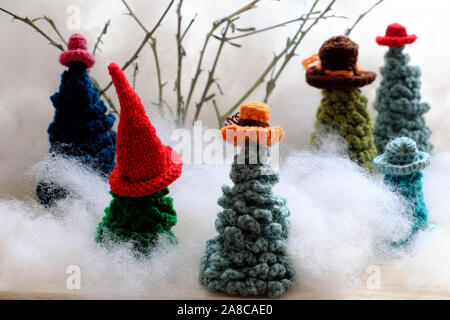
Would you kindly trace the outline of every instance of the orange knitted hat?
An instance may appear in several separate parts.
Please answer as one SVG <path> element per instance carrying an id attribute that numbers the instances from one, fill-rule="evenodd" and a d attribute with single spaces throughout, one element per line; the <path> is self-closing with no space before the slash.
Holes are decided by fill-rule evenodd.
<path id="1" fill-rule="evenodd" d="M 234 124 L 227 125 L 221 129 L 222 136 L 225 141 L 236 146 L 240 146 L 244 145 L 245 141 L 250 139 L 262 145 L 272 146 L 280 142 L 284 135 L 283 129 L 279 126 L 270 127 L 268 121 L 271 116 L 270 108 L 267 104 L 260 102 L 246 102 L 240 106 L 239 120 Z"/>
<path id="2" fill-rule="evenodd" d="M 144 108 L 139 97 L 130 85 L 123 72 L 117 64 L 111 63 L 108 68 L 118 95 L 121 107 L 116 146 L 117 156 L 117 164 L 109 178 L 111 190 L 118 195 L 130 197 L 143 197 L 164 189 L 181 175 L 182 163 L 180 156 L 169 146 L 163 145 L 145 112 Z"/>

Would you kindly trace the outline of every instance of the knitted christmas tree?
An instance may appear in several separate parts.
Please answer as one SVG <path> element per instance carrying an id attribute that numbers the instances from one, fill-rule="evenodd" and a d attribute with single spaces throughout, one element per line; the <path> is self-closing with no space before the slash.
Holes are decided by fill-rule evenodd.
<path id="1" fill-rule="evenodd" d="M 170 147 L 162 144 L 145 112 L 144 108 L 138 96 L 130 86 L 121 69 L 116 64 L 110 63 L 109 70 L 121 105 L 120 118 L 117 139 L 117 165 L 113 170 L 109 178 L 113 199 L 110 204 L 105 210 L 105 215 L 99 225 L 96 241 L 100 242 L 115 241 L 132 241 L 135 251 L 147 255 L 152 247 L 161 236 L 166 237 L 172 241 L 176 240 L 171 229 L 177 222 L 176 212 L 173 207 L 173 199 L 167 196 L 169 192 L 167 187 L 180 176 L 182 168 L 181 157 Z"/>
<path id="2" fill-rule="evenodd" d="M 286 200 L 274 194 L 271 189 L 279 180 L 279 174 L 270 164 L 269 146 L 279 142 L 284 134 L 280 127 L 268 127 L 267 121 L 270 116 L 269 106 L 259 103 L 248 103 L 241 106 L 241 118 L 237 124 L 224 127 L 222 133 L 225 140 L 229 142 L 245 141 L 240 154 L 235 156 L 230 176 L 235 186 L 231 187 L 225 185 L 222 187 L 223 195 L 217 202 L 224 210 L 218 213 L 215 225 L 218 235 L 214 238 L 207 241 L 205 253 L 201 261 L 200 281 L 211 291 L 243 296 L 260 296 L 277 297 L 283 294 L 295 281 L 295 271 L 286 253 L 286 243 L 289 225 L 287 218 L 290 212 L 286 205 Z M 247 135 L 248 139 L 234 139 L 248 131 L 255 132 L 256 135 Z M 267 142 L 262 141 L 268 138 Z"/>
<path id="3" fill-rule="evenodd" d="M 431 157 L 428 153 L 419 151 L 414 141 L 406 137 L 399 137 L 387 144 L 385 153 L 379 156 L 374 159 L 374 166 L 377 171 L 385 174 L 384 183 L 390 186 L 393 190 L 401 195 L 408 203 L 405 214 L 412 219 L 413 224 L 411 232 L 407 238 L 395 243 L 395 245 L 401 245 L 409 243 L 417 232 L 428 227 L 428 211 L 424 200 L 422 179 L 423 175 L 421 170 L 429 165 Z"/>
<path id="4" fill-rule="evenodd" d="M 106 106 L 99 98 L 98 90 L 93 84 L 86 69 L 94 65 L 95 59 L 87 50 L 86 38 L 79 34 L 73 34 L 69 40 L 68 49 L 60 55 L 60 63 L 69 67 L 62 75 L 59 91 L 50 97 L 55 109 L 54 119 L 48 129 L 51 153 L 58 154 L 76 159 L 86 165 L 106 176 L 111 172 L 115 164 L 115 133 L 111 131 L 115 118 L 111 113 L 106 114 Z M 67 195 L 67 190 L 50 181 L 40 181 L 37 187 L 37 195 L 42 204 L 47 206 Z"/>
<path id="5" fill-rule="evenodd" d="M 372 172 L 372 160 L 377 155 L 373 134 L 373 127 L 367 107 L 368 100 L 361 92 L 359 88 L 374 81 L 376 75 L 372 72 L 364 71 L 357 62 L 358 50 L 358 45 L 346 36 L 337 36 L 325 41 L 318 53 L 303 61 L 303 65 L 307 69 L 306 76 L 307 83 L 322 90 L 322 99 L 316 115 L 315 131 L 311 137 L 311 144 L 316 145 L 318 136 L 331 132 L 336 132 L 343 136 L 347 142 L 350 158 Z M 309 64 L 316 61 L 320 62 L 315 66 L 309 67 Z"/>
<path id="6" fill-rule="evenodd" d="M 418 38 L 414 35 L 407 35 L 406 30 L 403 26 L 395 23 L 388 26 L 385 37 L 377 37 L 378 44 L 390 46 L 384 57 L 385 61 L 385 66 L 380 69 L 383 78 L 377 92 L 374 108 L 378 111 L 378 116 L 376 120 L 374 133 L 375 137 L 375 141 L 379 152 L 382 153 L 387 143 L 394 138 L 402 136 L 408 137 L 414 140 L 417 144 L 418 149 L 430 153 L 434 147 L 428 140 L 431 134 L 431 130 L 425 124 L 424 114 L 431 108 L 427 103 L 420 102 L 421 97 L 420 92 L 421 83 L 420 78 L 421 73 L 419 67 L 408 65 L 410 59 L 409 55 L 403 52 L 406 44 L 412 43 Z"/>

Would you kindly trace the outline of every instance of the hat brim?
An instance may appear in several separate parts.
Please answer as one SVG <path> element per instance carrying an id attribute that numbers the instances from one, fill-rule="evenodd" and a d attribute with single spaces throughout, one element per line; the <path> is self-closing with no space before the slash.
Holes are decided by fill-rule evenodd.
<path id="1" fill-rule="evenodd" d="M 426 167 L 430 164 L 431 160 L 431 156 L 426 152 L 418 151 L 418 159 L 412 163 L 405 165 L 396 165 L 389 163 L 386 159 L 384 154 L 377 156 L 373 161 L 373 165 L 375 170 L 383 174 L 402 175 L 406 175 L 423 170 Z"/>
<path id="2" fill-rule="evenodd" d="M 416 41 L 417 37 L 415 34 L 411 34 L 413 35 L 408 35 L 404 37 L 397 37 L 377 36 L 376 38 L 376 42 L 380 45 L 392 47 L 397 47 L 402 46 L 406 44 L 410 44 Z"/>
<path id="3" fill-rule="evenodd" d="M 86 67 L 87 68 L 91 68 L 95 63 L 95 57 L 88 51 L 86 50 L 77 49 L 73 50 L 68 50 L 61 53 L 59 59 L 60 63 L 65 66 L 68 66 L 69 62 L 76 61 L 78 61 L 83 62 Z"/>
<path id="4" fill-rule="evenodd" d="M 165 153 L 167 156 L 166 160 L 169 165 L 162 174 L 149 180 L 145 181 L 133 182 L 125 181 L 121 179 L 120 169 L 118 165 L 114 168 L 109 177 L 110 189 L 117 195 L 136 198 L 151 195 L 166 188 L 180 176 L 182 171 L 182 160 L 178 153 L 169 146 L 165 146 Z"/>
<path id="5" fill-rule="evenodd" d="M 375 72 L 365 71 L 361 71 L 358 75 L 348 76 L 343 76 L 339 75 L 337 76 L 324 74 L 321 70 L 317 70 L 315 66 L 313 66 L 307 69 L 306 76 L 306 82 L 310 85 L 317 88 L 324 89 L 339 90 L 348 89 L 352 89 L 362 87 L 371 83 L 375 80 L 376 76 Z"/>
<path id="6" fill-rule="evenodd" d="M 269 147 L 274 145 L 278 143 L 283 139 L 284 135 L 283 129 L 279 126 L 270 127 L 264 128 L 265 127 L 248 126 L 230 125 L 222 128 L 221 132 L 223 140 L 235 146 L 243 146 L 247 140 L 251 140 L 256 142 L 261 145 L 264 145 Z"/>

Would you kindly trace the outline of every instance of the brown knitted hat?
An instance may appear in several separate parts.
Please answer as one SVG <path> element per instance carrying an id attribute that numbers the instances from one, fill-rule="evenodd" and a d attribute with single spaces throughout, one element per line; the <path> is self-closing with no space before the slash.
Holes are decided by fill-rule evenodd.
<path id="1" fill-rule="evenodd" d="M 319 65 L 314 66 L 307 68 L 306 77 L 307 83 L 314 87 L 328 89 L 349 89 L 358 88 L 369 84 L 375 80 L 376 76 L 375 72 L 364 71 L 357 63 L 359 45 L 346 36 L 336 36 L 325 41 L 319 51 L 318 55 L 312 59 L 320 60 Z M 304 66 L 308 65 L 310 59 L 304 59 Z"/>

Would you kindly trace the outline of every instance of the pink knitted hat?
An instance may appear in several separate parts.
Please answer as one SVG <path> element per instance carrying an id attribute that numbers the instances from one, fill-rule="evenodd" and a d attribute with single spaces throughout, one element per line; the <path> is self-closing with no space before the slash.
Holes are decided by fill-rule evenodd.
<path id="1" fill-rule="evenodd" d="M 71 35 L 68 45 L 68 50 L 61 53 L 59 58 L 59 62 L 63 65 L 67 67 L 69 62 L 74 61 L 80 61 L 84 63 L 87 68 L 91 68 L 95 63 L 95 58 L 87 49 L 87 42 L 84 36 L 80 34 L 76 33 Z"/>

